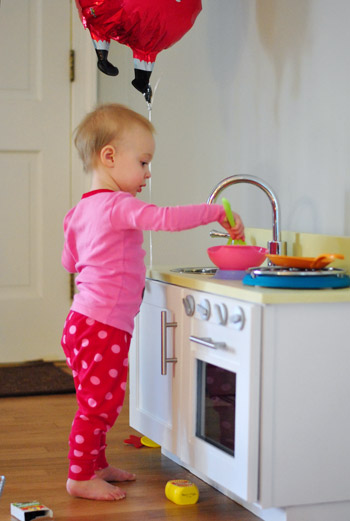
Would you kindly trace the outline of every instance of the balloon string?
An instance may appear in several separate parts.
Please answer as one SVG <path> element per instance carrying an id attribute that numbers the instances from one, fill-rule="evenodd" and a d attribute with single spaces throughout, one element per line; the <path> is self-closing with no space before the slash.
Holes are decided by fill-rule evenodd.
<path id="1" fill-rule="evenodd" d="M 151 102 L 147 102 L 148 116 L 150 122 L 152 122 L 152 105 L 153 99 L 159 84 L 161 77 L 157 80 L 152 97 Z M 153 247 L 152 236 L 152 232 L 151 230 L 149 234 L 150 258 L 150 269 L 152 269 L 153 263 Z M 152 177 L 150 177 L 149 182 L 149 202 L 151 205 L 152 201 Z M 152 168 L 152 163 L 150 163 L 149 168 L 151 174 Z"/>
<path id="2" fill-rule="evenodd" d="M 153 263 L 153 248 L 152 235 L 152 231 L 151 229 L 149 234 L 150 260 L 150 269 L 152 269 Z M 152 177 L 150 177 L 149 182 L 149 202 L 151 205 L 152 201 Z M 152 103 L 147 103 L 149 120 L 151 123 L 152 119 L 151 115 L 152 109 Z M 152 170 L 152 163 L 150 163 L 149 166 L 150 174 Z"/>

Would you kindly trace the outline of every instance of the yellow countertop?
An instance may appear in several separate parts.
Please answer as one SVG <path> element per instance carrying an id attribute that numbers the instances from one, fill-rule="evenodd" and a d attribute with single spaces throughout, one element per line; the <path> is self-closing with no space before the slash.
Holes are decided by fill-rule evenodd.
<path id="1" fill-rule="evenodd" d="M 350 288 L 328 289 L 278 289 L 246 286 L 240 281 L 219 280 L 210 275 L 201 274 L 197 275 L 171 272 L 171 268 L 179 267 L 159 266 L 153 266 L 147 270 L 147 277 L 151 279 L 161 281 L 194 290 L 198 290 L 260 304 L 316 303 L 323 303 L 350 302 Z M 310 257 L 315 257 L 323 253 L 340 253 L 345 256 L 345 260 L 332 263 L 332 267 L 343 268 L 350 274 L 350 237 L 342 237 L 291 232 L 282 232 L 282 240 L 287 242 L 287 255 Z M 246 240 L 248 244 L 266 246 L 267 241 L 271 239 L 271 230 L 246 228 Z M 208 259 L 208 266 L 212 266 Z"/>
<path id="2" fill-rule="evenodd" d="M 172 267 L 153 267 L 147 271 L 147 278 L 187 288 L 229 297 L 253 303 L 266 304 L 310 303 L 321 303 L 350 302 L 350 288 L 307 290 L 309 289 L 283 289 L 267 288 L 246 286 L 240 281 L 235 281 L 215 279 L 212 275 L 199 274 L 199 275 L 171 272 Z"/>

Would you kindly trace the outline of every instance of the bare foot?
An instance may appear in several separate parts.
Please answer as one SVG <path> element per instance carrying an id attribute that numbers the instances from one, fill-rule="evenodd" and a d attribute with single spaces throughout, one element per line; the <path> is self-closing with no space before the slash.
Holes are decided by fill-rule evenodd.
<path id="1" fill-rule="evenodd" d="M 136 475 L 109 465 L 109 466 L 103 469 L 99 470 L 95 472 L 96 476 L 101 479 L 112 482 L 114 481 L 118 482 L 123 481 L 132 481 L 136 479 Z"/>
<path id="2" fill-rule="evenodd" d="M 118 500 L 125 498 L 126 494 L 119 488 L 108 483 L 102 479 L 98 477 L 92 480 L 84 481 L 79 481 L 68 479 L 66 486 L 68 492 L 71 496 L 89 499 L 98 500 L 107 500 L 111 501 Z"/>

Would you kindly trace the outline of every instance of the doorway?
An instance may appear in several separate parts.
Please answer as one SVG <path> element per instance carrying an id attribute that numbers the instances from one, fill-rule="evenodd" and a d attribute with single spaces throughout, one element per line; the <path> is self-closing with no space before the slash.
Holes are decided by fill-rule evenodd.
<path id="1" fill-rule="evenodd" d="M 61 265 L 60 259 L 63 242 L 62 220 L 65 214 L 84 189 L 86 182 L 71 143 L 72 131 L 83 116 L 96 103 L 96 65 L 90 38 L 81 25 L 74 2 L 70 0 L 2 0 L 0 7 L 0 150 L 0 173 L 1 179 L 0 202 L 0 362 L 16 362 L 40 358 L 49 359 L 63 359 L 60 338 L 63 322 L 70 305 L 70 278 Z M 73 47 L 75 52 L 76 61 L 75 82 L 70 79 L 70 52 Z"/>

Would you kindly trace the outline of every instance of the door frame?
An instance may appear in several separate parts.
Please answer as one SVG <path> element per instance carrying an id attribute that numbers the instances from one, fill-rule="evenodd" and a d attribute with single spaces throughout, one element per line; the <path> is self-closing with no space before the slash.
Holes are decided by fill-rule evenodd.
<path id="1" fill-rule="evenodd" d="M 84 172 L 81 162 L 73 142 L 73 132 L 85 115 L 95 107 L 97 103 L 97 75 L 96 56 L 91 39 L 89 31 L 84 29 L 80 19 L 74 0 L 71 0 L 71 6 L 72 12 L 71 21 L 71 49 L 73 49 L 75 54 L 75 78 L 71 85 L 71 204 L 74 205 L 80 200 L 82 194 L 89 189 L 90 181 L 90 176 Z"/>

